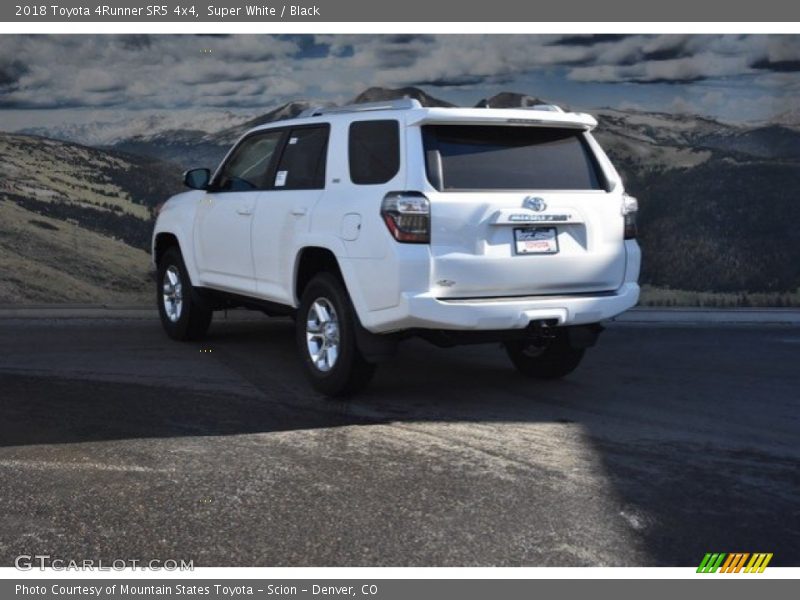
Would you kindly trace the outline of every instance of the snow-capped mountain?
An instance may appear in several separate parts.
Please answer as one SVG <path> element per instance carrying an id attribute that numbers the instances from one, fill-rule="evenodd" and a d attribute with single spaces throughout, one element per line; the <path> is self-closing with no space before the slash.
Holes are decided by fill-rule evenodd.
<path id="1" fill-rule="evenodd" d="M 513 92 L 501 92 L 493 96 L 480 100 L 475 106 L 478 108 L 512 108 L 531 107 L 540 104 L 547 104 L 547 102 L 536 97 L 525 94 Z"/>
<path id="2" fill-rule="evenodd" d="M 294 117 L 310 106 L 320 104 L 311 101 L 301 100 L 286 103 L 258 116 L 247 116 L 233 120 L 223 118 L 219 119 L 212 113 L 204 121 L 214 123 L 206 125 L 204 129 L 169 129 L 119 138 L 113 143 L 106 146 L 116 150 L 145 156 L 175 163 L 185 169 L 197 167 L 213 168 L 219 163 L 233 143 L 249 129 L 263 124 Z"/>
<path id="3" fill-rule="evenodd" d="M 323 106 L 329 106 L 331 103 L 323 102 L 317 102 L 309 100 L 298 100 L 283 104 L 268 112 L 255 117 L 250 117 L 239 123 L 221 129 L 208 137 L 208 141 L 212 141 L 222 144 L 230 144 L 250 129 L 264 124 L 296 117 L 302 112 L 312 107 Z"/>
<path id="4" fill-rule="evenodd" d="M 775 124 L 800 131 L 800 106 L 798 106 L 779 113 L 774 116 L 767 122 L 758 123 L 761 125 Z"/>
<path id="5" fill-rule="evenodd" d="M 189 131 L 199 134 L 211 134 L 234 127 L 247 121 L 251 116 L 234 114 L 228 111 L 212 112 L 181 112 L 162 112 L 143 115 L 139 117 L 83 123 L 72 123 L 43 127 L 24 128 L 17 133 L 47 137 L 97 147 L 113 146 L 121 141 L 134 139 L 145 141 L 168 135 L 178 135 L 182 132 Z"/>
<path id="6" fill-rule="evenodd" d="M 410 98 L 418 100 L 422 106 L 431 107 L 450 107 L 455 106 L 451 103 L 432 96 L 423 90 L 417 87 L 407 86 L 408 87 L 396 88 L 370 87 L 354 97 L 350 103 L 354 104 L 374 102 L 381 102 L 405 98 Z"/>

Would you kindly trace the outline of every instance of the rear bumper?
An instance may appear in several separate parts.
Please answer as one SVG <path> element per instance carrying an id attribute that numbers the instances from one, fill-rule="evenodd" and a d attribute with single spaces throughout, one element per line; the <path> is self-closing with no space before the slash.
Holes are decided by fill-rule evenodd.
<path id="1" fill-rule="evenodd" d="M 414 294 L 402 294 L 399 305 L 384 310 L 373 311 L 362 317 L 364 327 L 374 333 L 386 333 L 413 328 L 463 330 L 494 330 L 521 329 L 536 321 L 555 321 L 557 325 L 578 325 L 594 323 L 616 316 L 634 306 L 639 300 L 639 285 L 628 281 L 616 291 L 608 294 L 586 295 L 540 296 L 456 300 L 435 298 L 430 293 Z"/>

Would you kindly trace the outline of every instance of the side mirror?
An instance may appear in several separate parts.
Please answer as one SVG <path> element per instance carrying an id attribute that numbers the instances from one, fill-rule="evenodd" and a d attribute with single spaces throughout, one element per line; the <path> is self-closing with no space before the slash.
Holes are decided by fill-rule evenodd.
<path id="1" fill-rule="evenodd" d="M 184 184 L 191 189 L 195 189 L 202 190 L 207 188 L 210 180 L 210 170 L 206 168 L 199 168 L 186 171 L 184 174 Z"/>

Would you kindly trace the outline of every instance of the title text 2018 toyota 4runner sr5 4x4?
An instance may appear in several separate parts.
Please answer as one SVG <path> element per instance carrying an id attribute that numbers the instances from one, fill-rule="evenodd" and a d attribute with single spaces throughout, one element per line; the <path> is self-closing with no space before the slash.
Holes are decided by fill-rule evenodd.
<path id="1" fill-rule="evenodd" d="M 377 362 L 391 356 L 400 340 L 416 335 L 440 346 L 501 341 L 513 365 L 528 377 L 559 378 L 573 371 L 603 329 L 599 323 L 637 304 L 640 252 L 636 239 L 636 200 L 625 194 L 620 177 L 590 132 L 597 124 L 593 117 L 544 104 L 525 109 L 424 108 L 414 99 L 388 102 L 309 110 L 297 118 L 256 127 L 241 138 L 215 171 L 196 169 L 185 173 L 185 184 L 193 190 L 171 197 L 159 212 L 153 238 L 159 312 L 166 332 L 176 340 L 198 339 L 206 333 L 215 310 L 239 306 L 295 317 L 297 345 L 307 374 L 316 389 L 330 396 L 344 396 L 360 389 L 370 380 Z"/>

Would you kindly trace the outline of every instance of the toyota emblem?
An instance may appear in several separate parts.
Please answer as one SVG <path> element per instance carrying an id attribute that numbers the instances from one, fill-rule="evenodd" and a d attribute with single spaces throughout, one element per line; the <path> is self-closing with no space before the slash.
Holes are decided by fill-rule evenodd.
<path id="1" fill-rule="evenodd" d="M 529 196 L 524 199 L 523 203 L 523 207 L 532 210 L 536 212 L 540 212 L 544 211 L 547 207 L 546 201 L 539 197 L 535 197 Z"/>

